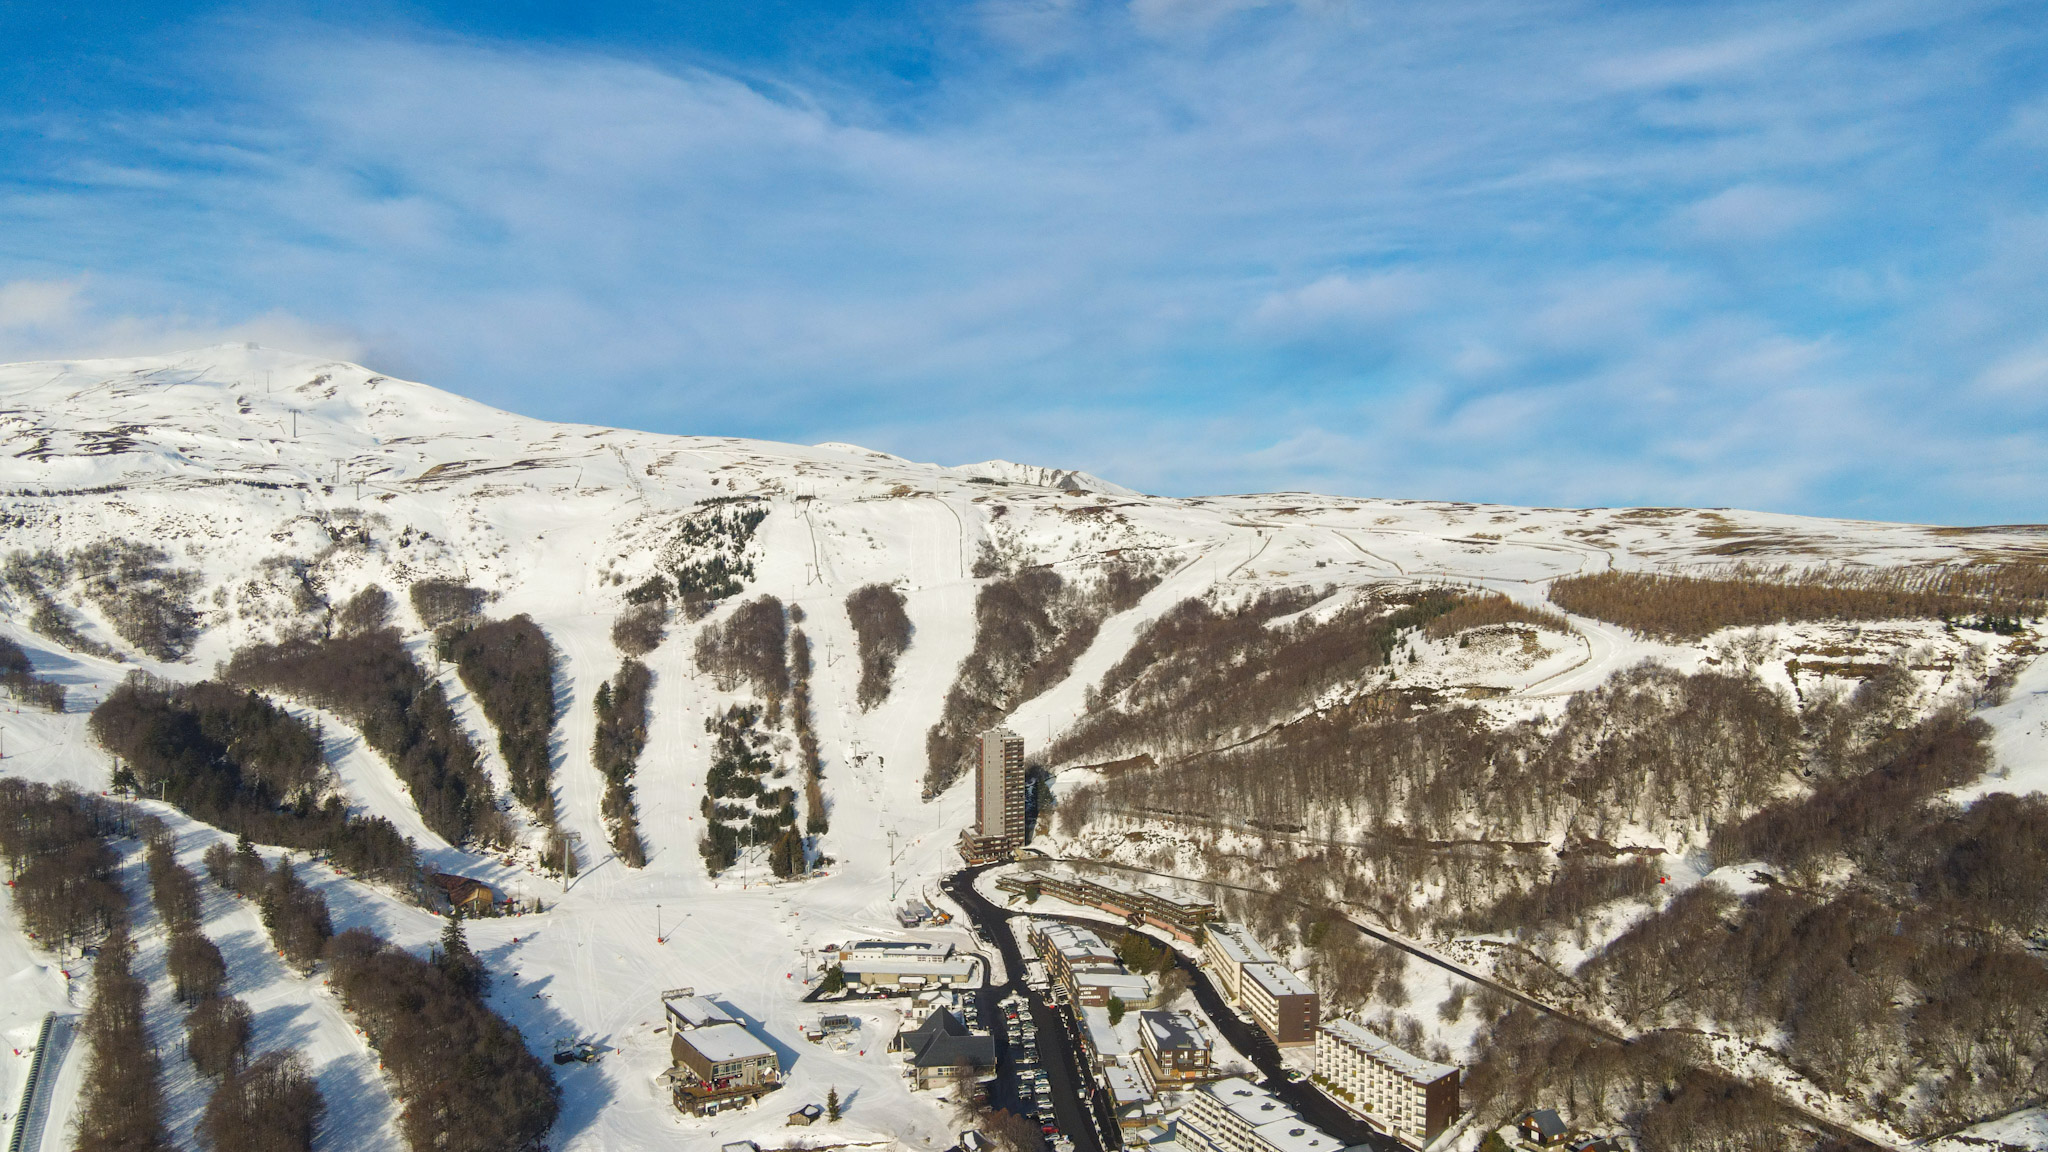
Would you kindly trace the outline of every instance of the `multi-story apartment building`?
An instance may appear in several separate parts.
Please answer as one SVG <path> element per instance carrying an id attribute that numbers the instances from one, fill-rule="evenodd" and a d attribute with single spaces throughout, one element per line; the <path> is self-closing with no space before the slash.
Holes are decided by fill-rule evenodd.
<path id="1" fill-rule="evenodd" d="M 1139 1013 L 1140 1072 L 1154 1092 L 1174 1089 L 1210 1079 L 1213 1074 L 1213 1042 L 1199 1018 L 1184 1011 L 1147 1011 Z"/>
<path id="2" fill-rule="evenodd" d="M 1292 971 L 1277 963 L 1246 964 L 1241 971 L 1239 986 L 1241 1001 L 1257 1023 L 1281 1046 L 1315 1044 L 1319 1005 L 1315 990 Z"/>
<path id="3" fill-rule="evenodd" d="M 1203 926 L 1203 960 L 1214 972 L 1227 998 L 1234 1003 L 1240 1002 L 1239 979 L 1245 965 L 1257 963 L 1274 963 L 1276 958 L 1240 925 L 1224 921 L 1211 921 Z"/>
<path id="4" fill-rule="evenodd" d="M 1194 1152 L 1344 1152 L 1345 1144 L 1310 1124 L 1272 1094 L 1242 1078 L 1234 1077 L 1203 1085 L 1189 1093 L 1177 1127 L 1182 1143 Z"/>
<path id="5" fill-rule="evenodd" d="M 1027 841 L 1024 746 L 1023 737 L 1005 728 L 995 728 L 983 734 L 976 745 L 975 776 L 976 816 L 974 826 L 961 836 L 960 852 L 971 864 L 1004 859 Z"/>
<path id="6" fill-rule="evenodd" d="M 1316 1038 L 1316 1075 L 1338 1100 L 1373 1120 L 1397 1137 L 1420 1144 L 1433 1139 L 1454 1121 L 1458 1111 L 1460 1072 L 1457 1067 L 1424 1059 L 1404 1051 L 1352 1021 L 1340 1019 L 1320 1029 Z"/>
<path id="7" fill-rule="evenodd" d="M 1216 920 L 1204 925 L 1203 956 L 1228 999 L 1245 1009 L 1279 1045 L 1306 1045 L 1314 1042 L 1320 1002 L 1314 990 L 1284 966 L 1240 925 Z"/>

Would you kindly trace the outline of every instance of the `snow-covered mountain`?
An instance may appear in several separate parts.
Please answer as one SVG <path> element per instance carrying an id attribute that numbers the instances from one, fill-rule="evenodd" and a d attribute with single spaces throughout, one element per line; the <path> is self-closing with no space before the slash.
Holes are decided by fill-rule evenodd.
<path id="1" fill-rule="evenodd" d="M 1141 558 L 1162 580 L 1128 610 L 1109 617 L 1067 674 L 1008 718 L 1037 750 L 1083 712 L 1087 692 L 1153 618 L 1189 597 L 1299 586 L 1473 585 L 1539 605 L 1548 580 L 1583 573 L 1755 563 L 1912 564 L 2043 552 L 2039 528 L 1956 529 L 1717 510 L 1545 509 L 1288 493 L 1189 499 L 1146 496 L 1081 472 L 996 461 L 947 468 L 839 443 L 806 446 L 545 423 L 351 365 L 237 344 L 151 358 L 0 366 L 0 553 L 73 552 L 113 540 L 153 545 L 196 613 L 188 639 L 152 653 L 126 635 L 103 600 L 66 585 L 50 601 L 80 642 L 62 645 L 30 623 L 45 606 L 11 590 L 0 603 L 0 629 L 75 695 L 72 713 L 5 717 L 5 772 L 104 789 L 111 767 L 86 736 L 83 711 L 137 667 L 178 681 L 203 678 L 238 648 L 303 627 L 310 605 L 338 605 L 373 582 L 397 592 L 422 579 L 458 580 L 491 593 L 490 615 L 530 614 L 561 652 L 564 696 L 554 775 L 564 825 L 597 863 L 541 922 L 478 922 L 476 945 L 506 977 L 494 1001 L 541 1046 L 564 1034 L 621 1046 L 618 1059 L 568 1070 L 557 1148 L 646 1147 L 766 1131 L 779 1115 L 714 1127 L 677 1117 L 651 1078 L 666 1062 L 654 994 L 675 985 L 718 991 L 791 1043 L 793 1099 L 858 1094 L 849 1121 L 875 1137 L 943 1148 L 949 1121 L 934 1103 L 906 1094 L 885 1053 L 816 1050 L 796 1039 L 802 950 L 883 929 L 892 905 L 945 874 L 972 802 L 961 787 L 924 801 L 926 737 L 974 644 L 975 594 L 989 573 L 1042 565 L 1073 576 Z M 829 875 L 795 887 L 707 877 L 696 850 L 710 745 L 703 722 L 729 702 L 692 662 L 698 622 L 679 618 L 649 662 L 657 679 L 649 746 L 637 779 L 650 867 L 632 872 L 603 859 L 602 781 L 590 765 L 595 690 L 619 665 L 609 631 L 630 595 L 691 547 L 680 527 L 695 511 L 737 498 L 767 512 L 745 549 L 745 597 L 768 592 L 801 609 L 818 658 L 812 691 L 832 820 Z M 1539 710 L 1657 649 L 1609 625 L 1577 619 L 1534 658 L 1489 662 L 1451 648 L 1411 674 L 1411 683 L 1475 689 Z M 549 884 L 518 857 L 478 858 L 442 841 L 419 820 L 394 772 L 329 715 L 330 757 L 352 805 L 390 818 L 434 860 L 536 896 Z M 846 595 L 871 582 L 898 587 L 915 631 L 886 702 L 863 712 Z M 422 947 L 440 928 L 434 918 L 329 875 L 321 882 L 341 917 Z M 314 1015 L 323 1077 L 361 1074 L 361 1046 L 280 968 L 267 995 Z M 61 980 L 17 980 L 0 1024 L 13 1032 L 65 995 Z M 390 1133 L 391 1100 L 365 1089 L 344 1118 L 358 1134 Z M 465 722 L 480 734 L 489 726 L 450 668 L 438 671 Z M 0 979 L 40 964 L 9 930 Z M 431 666 L 426 628 L 400 610 L 410 642 Z M 2039 736 L 2013 744 L 2020 761 L 2039 755 Z M 210 833 L 173 815 L 199 850 Z M 656 942 L 656 905 L 673 937 Z M 501 792 L 505 767 L 486 755 Z"/>

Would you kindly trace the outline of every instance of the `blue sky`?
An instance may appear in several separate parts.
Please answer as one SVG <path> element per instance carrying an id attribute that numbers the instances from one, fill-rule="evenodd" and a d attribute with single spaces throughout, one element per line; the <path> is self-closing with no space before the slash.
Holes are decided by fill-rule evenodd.
<path id="1" fill-rule="evenodd" d="M 51 4 L 0 3 L 0 360 L 149 352 L 235 338 L 341 356 L 536 416 L 680 432 L 856 442 L 946 464 L 1001 457 L 1086 469 L 1145 490 L 1176 494 L 1283 489 L 1557 505 L 1689 504 L 1954 523 L 2048 521 L 2048 3 L 1667 4 L 996 0 L 917 4 L 698 1 L 655 9 L 527 3 Z"/>

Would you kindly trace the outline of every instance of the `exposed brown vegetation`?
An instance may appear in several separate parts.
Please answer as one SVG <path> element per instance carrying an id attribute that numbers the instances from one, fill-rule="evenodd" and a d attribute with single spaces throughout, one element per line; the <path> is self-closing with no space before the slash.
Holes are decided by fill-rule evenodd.
<path id="1" fill-rule="evenodd" d="M 325 782 L 324 758 L 316 730 L 249 690 L 211 681 L 175 685 L 136 674 L 119 686 L 95 710 L 88 725 L 98 743 L 118 759 L 114 783 L 159 797 L 198 819 L 259 842 L 328 853 L 339 867 L 409 888 L 417 871 L 414 849 L 385 818 L 352 815 L 340 794 L 319 795 Z"/>
<path id="2" fill-rule="evenodd" d="M 83 1017 L 82 1032 L 89 1050 L 77 1113 L 77 1152 L 168 1152 L 172 1147 L 164 1122 L 160 1064 L 146 1028 L 144 1013 L 145 985 L 132 971 L 134 948 L 123 924 L 103 942 L 93 970 L 91 1000 Z"/>
<path id="3" fill-rule="evenodd" d="M 1822 620 L 1953 619 L 1975 616 L 2005 618 L 2039 614 L 2048 602 L 2048 563 L 1868 569 L 1737 566 L 1712 575 L 1612 571 L 1557 580 L 1550 587 L 1549 598 L 1566 611 L 1618 624 L 1642 635 L 1673 641 L 1696 640 L 1724 628 Z"/>
<path id="4" fill-rule="evenodd" d="M 26 652 L 12 640 L 0 636 L 0 689 L 18 701 L 59 713 L 65 711 L 65 691 L 62 685 L 38 676 Z"/>
<path id="5" fill-rule="evenodd" d="M 295 1053 L 272 1051 L 256 1059 L 247 1068 L 224 1079 L 214 1091 L 198 1127 L 198 1135 L 211 1152 L 305 1152 L 311 1148 L 314 1131 L 325 1110 L 325 1102 L 302 1058 Z"/>
<path id="6" fill-rule="evenodd" d="M 200 1074 L 218 1081 L 231 1075 L 243 1064 L 252 1033 L 252 1014 L 246 1003 L 234 996 L 203 998 L 186 1013 L 187 1054 Z"/>
<path id="7" fill-rule="evenodd" d="M 426 825 L 452 843 L 462 844 L 473 836 L 502 846 L 513 842 L 508 824 L 493 804 L 490 787 L 479 766 L 475 749 L 457 720 L 439 683 L 432 682 L 408 654 L 396 629 L 387 628 L 323 640 L 301 637 L 239 650 L 224 670 L 229 681 L 297 696 L 341 714 L 359 727 L 367 743 L 383 755 L 406 783 Z"/>
<path id="8" fill-rule="evenodd" d="M 912 626 L 906 611 L 907 601 L 900 591 L 889 585 L 877 583 L 861 587 L 848 595 L 844 606 L 856 635 L 861 671 L 857 695 L 860 708 L 865 712 L 885 701 L 890 692 L 896 663 L 910 645 Z"/>
<path id="9" fill-rule="evenodd" d="M 480 612 L 487 597 L 482 590 L 453 581 L 437 580 L 422 580 L 410 585 L 409 596 L 417 616 L 425 629 L 434 630 L 469 619 Z"/>
<path id="10" fill-rule="evenodd" d="M 117 823 L 104 802 L 71 790 L 0 776 L 0 855 L 7 862 L 12 899 L 24 929 L 33 937 L 60 950 L 73 949 L 126 923 L 126 899 L 114 878 L 116 857 L 103 838 Z"/>
<path id="11" fill-rule="evenodd" d="M 1049 568 L 1033 568 L 988 582 L 977 594 L 974 644 L 947 696 L 941 718 L 927 734 L 926 793 L 937 793 L 962 776 L 973 741 L 1016 708 L 1060 681 L 1094 640 L 1104 620 L 1133 606 L 1163 578 L 1155 568 L 1120 563 L 1110 565 L 1089 581 L 1067 580 Z"/>
<path id="12" fill-rule="evenodd" d="M 791 633 L 791 715 L 796 733 L 804 783 L 805 813 L 805 833 L 812 836 L 825 834 L 829 825 L 821 785 L 823 762 L 820 744 L 816 731 L 810 689 L 813 668 L 811 644 L 803 630 L 799 627 Z"/>
<path id="13" fill-rule="evenodd" d="M 1055 742 L 1046 759 L 1055 764 L 1105 760 L 1149 753 L 1164 760 L 1230 745 L 1298 716 L 1303 709 L 1334 690 L 1355 691 L 1388 662 L 1410 633 L 1464 611 L 1470 626 L 1519 617 L 1514 606 L 1500 607 L 1489 598 L 1443 589 L 1379 593 L 1285 623 L 1275 623 L 1320 604 L 1329 594 L 1307 588 L 1266 593 L 1225 609 L 1195 597 L 1184 601 L 1143 628 L 1132 647 L 1089 693 L 1089 713 Z"/>
<path id="14" fill-rule="evenodd" d="M 611 631 L 611 638 L 616 648 L 627 657 L 643 656 L 659 647 L 665 637 L 668 614 L 667 606 L 657 600 L 630 606 L 615 619 Z"/>
<path id="15" fill-rule="evenodd" d="M 1444 639 L 1472 629 L 1508 625 L 1527 625 L 1567 634 L 1573 631 L 1563 615 L 1544 609 L 1527 607 L 1499 593 L 1465 592 L 1460 595 L 1459 602 L 1446 613 L 1431 620 L 1422 629 L 1431 639 Z"/>
<path id="16" fill-rule="evenodd" d="M 378 1050 L 395 1095 L 404 1103 L 399 1125 L 414 1152 L 494 1152 L 535 1146 L 551 1127 L 559 1110 L 560 1091 L 551 1074 L 527 1049 L 519 1031 L 489 1009 L 478 996 L 455 983 L 441 967 L 393 947 L 373 934 L 358 928 L 335 937 L 327 950 L 332 985 Z"/>
<path id="17" fill-rule="evenodd" d="M 747 684 L 764 703 L 768 727 L 780 726 L 782 709 L 789 690 L 788 649 L 788 620 L 781 600 L 765 595 L 738 606 L 724 621 L 704 627 L 696 641 L 695 656 L 699 668 L 712 676 L 720 691 L 732 692 Z"/>
<path id="18" fill-rule="evenodd" d="M 545 634 L 529 616 L 522 614 L 513 617 L 450 627 L 440 638 L 445 657 L 455 660 L 460 677 L 498 733 L 500 753 L 505 762 L 513 795 L 550 828 L 555 824 L 555 804 L 551 786 L 551 738 L 557 715 L 555 692 L 556 652 Z"/>

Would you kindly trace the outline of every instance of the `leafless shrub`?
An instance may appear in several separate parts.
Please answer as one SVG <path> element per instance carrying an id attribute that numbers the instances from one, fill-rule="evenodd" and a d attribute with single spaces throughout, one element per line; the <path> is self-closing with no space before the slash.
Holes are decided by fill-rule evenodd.
<path id="1" fill-rule="evenodd" d="M 65 690 L 61 684 L 39 677 L 25 651 L 10 639 L 0 636 L 0 688 L 17 700 L 58 713 L 65 711 Z"/>
<path id="2" fill-rule="evenodd" d="M 62 949 L 74 948 L 126 923 L 126 899 L 115 879 L 116 857 L 103 838 L 116 824 L 103 804 L 70 790 L 0 775 L 0 855 L 7 862 L 13 904 L 24 928 L 38 939 Z"/>
<path id="3" fill-rule="evenodd" d="M 977 594 L 975 643 L 947 696 L 941 718 L 927 734 L 926 792 L 936 794 L 961 776 L 973 741 L 1014 709 L 1063 679 L 1094 639 L 1105 619 L 1136 604 L 1162 577 L 1156 568 L 1125 563 L 1110 565 L 1089 582 L 1067 581 L 1048 567 L 1030 569 L 986 583 Z"/>
<path id="4" fill-rule="evenodd" d="M 463 843 L 473 834 L 491 844 L 511 844 L 511 830 L 494 804 L 473 745 L 457 720 L 440 685 L 428 679 L 405 648 L 396 629 L 387 629 L 321 641 L 303 637 L 239 650 L 224 671 L 230 682 L 292 694 L 340 713 L 360 728 L 367 743 L 381 753 L 406 783 L 426 825 L 453 843 Z"/>
<path id="5" fill-rule="evenodd" d="M 157 660 L 172 661 L 184 659 L 199 634 L 200 615 L 191 602 L 199 587 L 199 573 L 169 566 L 169 556 L 154 545 L 124 540 L 104 540 L 73 552 L 70 560 L 87 596 L 96 602 L 122 638 Z"/>
<path id="6" fill-rule="evenodd" d="M 472 1152 L 531 1147 L 545 1135 L 559 1112 L 560 1091 L 546 1067 L 532 1056 L 518 1032 L 475 995 L 458 987 L 440 967 L 393 947 L 360 928 L 335 937 L 328 951 L 332 984 L 378 1050 L 395 1094 L 406 1103 L 399 1125 L 415 1152 Z"/>
<path id="7" fill-rule="evenodd" d="M 1528 625 L 1568 634 L 1573 630 L 1563 615 L 1544 609 L 1527 607 L 1499 593 L 1465 592 L 1454 608 L 1424 625 L 1423 630 L 1431 639 L 1444 639 L 1472 629 L 1505 625 Z"/>
<path id="8" fill-rule="evenodd" d="M 379 585 L 371 584 L 358 591 L 336 614 L 335 626 L 342 635 L 355 635 L 380 630 L 390 625 L 393 603 L 391 596 Z"/>

